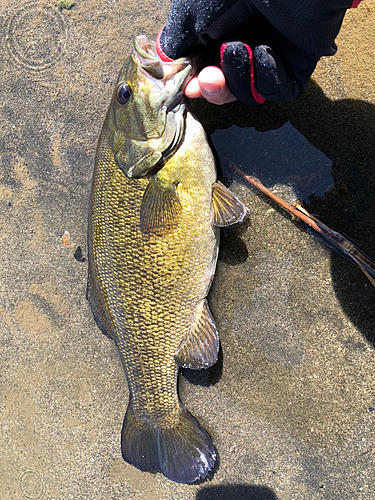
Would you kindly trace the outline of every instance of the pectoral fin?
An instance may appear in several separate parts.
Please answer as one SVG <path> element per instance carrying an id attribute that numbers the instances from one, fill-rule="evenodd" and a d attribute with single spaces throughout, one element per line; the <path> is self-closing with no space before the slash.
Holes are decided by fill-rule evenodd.
<path id="1" fill-rule="evenodd" d="M 247 212 L 245 205 L 227 188 L 219 181 L 214 183 L 212 188 L 213 210 L 213 223 L 215 226 L 222 227 L 228 226 L 237 223 L 242 222 Z"/>
<path id="2" fill-rule="evenodd" d="M 183 368 L 198 369 L 207 368 L 215 364 L 218 358 L 219 340 L 217 329 L 206 299 L 199 304 L 199 309 L 197 313 L 197 321 L 191 334 L 185 343 L 181 347 L 175 358 L 176 363 Z"/>
<path id="3" fill-rule="evenodd" d="M 140 210 L 140 228 L 142 233 L 148 235 L 163 236 L 177 226 L 179 219 L 181 210 L 181 206 L 176 189 L 176 184 L 172 183 L 168 184 L 159 179 L 157 175 L 153 175 L 144 193 Z"/>

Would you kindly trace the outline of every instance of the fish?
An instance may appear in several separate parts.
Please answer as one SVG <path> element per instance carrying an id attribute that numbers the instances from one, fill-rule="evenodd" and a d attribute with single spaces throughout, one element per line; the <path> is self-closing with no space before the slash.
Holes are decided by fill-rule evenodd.
<path id="1" fill-rule="evenodd" d="M 142 471 L 161 472 L 170 480 L 181 483 L 191 483 L 206 476 L 215 465 L 216 451 L 209 434 L 185 408 L 179 399 L 177 385 L 179 368 L 205 369 L 217 362 L 219 344 L 218 332 L 206 299 L 214 276 L 217 259 L 220 228 L 243 220 L 247 212 L 245 205 L 227 188 L 217 180 L 215 160 L 202 126 L 189 109 L 183 98 L 184 87 L 195 72 L 194 58 L 183 58 L 163 63 L 157 55 L 154 42 L 142 35 L 135 38 L 133 51 L 120 72 L 98 142 L 89 200 L 88 249 L 89 269 L 87 295 L 96 322 L 101 330 L 115 342 L 124 368 L 130 395 L 121 433 L 121 447 L 124 460 Z"/>

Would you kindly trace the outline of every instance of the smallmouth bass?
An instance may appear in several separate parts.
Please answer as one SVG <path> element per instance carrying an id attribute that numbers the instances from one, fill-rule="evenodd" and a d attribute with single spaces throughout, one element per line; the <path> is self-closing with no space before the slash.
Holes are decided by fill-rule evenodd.
<path id="1" fill-rule="evenodd" d="M 88 238 L 89 256 L 89 272 L 87 296 L 97 323 L 103 332 L 116 342 L 129 386 L 130 397 L 122 429 L 122 455 L 126 461 L 143 471 L 160 471 L 171 480 L 188 484 L 206 476 L 215 463 L 216 455 L 210 436 L 180 402 L 177 390 L 178 367 L 207 368 L 216 362 L 219 344 L 218 333 L 206 299 L 214 275 L 218 251 L 219 227 L 242 221 L 247 209 L 228 189 L 216 181 L 215 162 L 203 128 L 183 102 L 183 88 L 193 74 L 192 62 L 184 58 L 164 64 L 157 56 L 154 43 L 141 35 L 135 39 L 134 50 L 120 73 L 98 143 L 90 197 Z"/>

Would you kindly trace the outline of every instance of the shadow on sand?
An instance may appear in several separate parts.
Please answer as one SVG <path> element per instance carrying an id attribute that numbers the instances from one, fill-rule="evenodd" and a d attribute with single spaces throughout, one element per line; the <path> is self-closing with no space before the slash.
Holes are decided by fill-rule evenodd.
<path id="1" fill-rule="evenodd" d="M 285 125 L 301 134 L 315 148 L 325 155 L 327 161 L 325 167 L 328 171 L 330 164 L 333 183 L 324 193 L 312 191 L 309 195 L 304 197 L 306 208 L 331 228 L 345 235 L 370 257 L 375 261 L 375 169 L 375 106 L 363 101 L 346 99 L 335 101 L 328 99 L 316 83 L 310 82 L 307 92 L 294 102 L 277 105 L 269 103 L 256 108 L 246 107 L 238 103 L 233 103 L 219 108 L 201 100 L 192 101 L 193 110 L 201 121 L 210 135 L 217 129 L 226 129 L 233 125 L 247 128 L 252 127 L 259 132 L 275 131 Z M 336 294 L 346 315 L 368 341 L 375 345 L 375 312 L 374 305 L 375 291 L 364 275 L 355 265 L 333 252 L 331 258 L 331 273 Z M 284 169 L 280 155 L 280 168 L 268 171 L 266 183 L 270 186 L 280 181 L 280 169 Z M 247 152 L 242 158 L 241 167 L 248 175 L 257 175 L 253 168 L 251 155 Z M 303 165 L 304 175 L 308 177 L 316 172 L 317 166 L 313 156 Z M 242 149 L 235 142 L 229 146 L 238 154 Z M 287 182 L 294 187 L 293 175 L 288 172 Z M 296 145 L 295 155 L 296 163 L 299 159 L 299 152 Z M 300 175 L 301 165 L 295 165 Z M 294 139 L 289 140 L 286 136 L 286 142 L 292 144 Z M 254 134 L 250 140 L 255 147 Z"/>
<path id="2" fill-rule="evenodd" d="M 196 500 L 277 500 L 277 497 L 272 490 L 266 487 L 247 485 L 227 485 L 225 486 L 221 486 L 209 487 L 201 489 L 196 496 Z"/>

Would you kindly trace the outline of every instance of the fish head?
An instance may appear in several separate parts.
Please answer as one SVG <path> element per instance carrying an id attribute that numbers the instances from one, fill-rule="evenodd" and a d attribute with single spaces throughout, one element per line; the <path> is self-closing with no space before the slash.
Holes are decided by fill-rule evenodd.
<path id="1" fill-rule="evenodd" d="M 184 113 L 185 105 L 182 104 L 184 87 L 193 75 L 197 65 L 194 59 L 181 58 L 171 62 L 163 62 L 156 53 L 155 43 L 149 40 L 144 36 L 137 36 L 134 42 L 134 50 L 120 73 L 114 92 L 108 117 L 110 125 L 112 144 L 115 160 L 120 169 L 130 178 L 141 177 L 152 171 L 159 162 L 163 161 L 175 151 L 179 144 L 183 134 L 185 120 Z"/>

